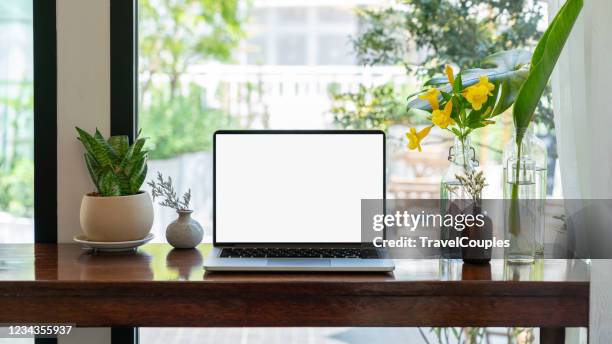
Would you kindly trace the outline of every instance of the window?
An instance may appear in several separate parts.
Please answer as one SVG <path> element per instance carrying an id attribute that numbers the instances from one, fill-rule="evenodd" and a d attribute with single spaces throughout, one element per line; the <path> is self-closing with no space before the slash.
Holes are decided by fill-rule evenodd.
<path id="1" fill-rule="evenodd" d="M 443 50 L 437 51 L 414 34 L 407 34 L 407 25 L 413 21 L 446 31 L 446 25 L 438 25 L 425 18 L 412 16 L 414 9 L 406 6 L 390 6 L 388 1 L 342 1 L 329 5 L 305 0 L 285 1 L 252 1 L 233 0 L 202 3 L 194 0 L 139 0 L 138 36 L 139 84 L 138 122 L 144 136 L 150 137 L 149 178 L 155 178 L 157 171 L 172 177 L 179 193 L 191 188 L 194 217 L 205 227 L 205 241 L 211 242 L 212 190 L 212 133 L 218 129 L 305 129 L 336 128 L 358 129 L 379 128 L 388 132 L 388 190 L 391 197 L 438 198 L 441 173 L 448 166 L 447 155 L 452 138 L 441 131 L 435 133 L 436 138 L 426 147 L 427 155 L 407 151 L 405 136 L 408 127 L 424 125 L 424 119 L 406 113 L 406 96 L 416 90 L 425 76 L 441 70 L 435 57 L 444 50 L 447 62 L 465 63 L 472 68 L 479 59 L 500 48 L 527 47 L 533 44 L 546 23 L 546 6 L 540 1 L 524 1 L 524 5 L 501 9 L 489 1 L 473 1 L 466 15 L 451 10 L 449 17 L 439 16 L 439 20 L 455 21 L 457 26 L 466 19 L 479 26 L 478 35 L 462 35 L 465 40 L 476 39 L 479 49 L 464 49 L 473 44 L 462 42 L 441 42 Z M 306 336 L 315 342 L 358 342 L 375 335 L 391 342 L 420 337 L 419 329 L 341 329 L 140 329 L 142 343 L 181 342 L 188 338 L 222 339 L 229 342 L 246 341 L 255 342 L 272 335 L 283 342 Z M 506 113 L 492 126 L 475 137 L 480 164 L 497 176 L 501 176 L 501 151 L 512 133 L 510 113 Z M 156 205 L 153 232 L 158 242 L 165 241 L 165 227 L 177 216 L 172 210 Z M 478 329 L 479 336 L 497 337 L 501 342 L 533 330 Z M 551 141 L 549 150 L 554 151 L 554 129 L 543 118 L 538 131 Z M 433 342 L 437 334 L 452 335 L 450 328 L 441 332 L 423 328 L 423 335 Z M 503 36 L 503 30 L 514 30 L 511 25 L 522 25 L 516 31 L 519 35 Z M 493 26 L 487 21 L 499 21 Z"/>
<path id="2" fill-rule="evenodd" d="M 33 15 L 32 0 L 17 0 L 0 3 L 0 74 L 0 243 L 34 242 L 34 224 L 33 220 L 34 198 L 33 95 Z"/>
<path id="3" fill-rule="evenodd" d="M 210 241 L 212 204 L 212 133 L 218 129 L 256 129 L 379 128 L 388 131 L 389 197 L 439 198 L 439 179 L 448 163 L 447 156 L 452 137 L 436 128 L 424 154 L 406 150 L 405 136 L 408 126 L 424 125 L 424 119 L 407 114 L 405 100 L 427 75 L 438 71 L 436 56 L 442 54 L 407 33 L 408 20 L 425 20 L 411 17 L 411 7 L 388 7 L 387 2 L 343 2 L 333 6 L 323 6 L 306 1 L 282 2 L 254 2 L 235 0 L 203 4 L 198 1 L 139 0 L 139 107 L 138 122 L 144 135 L 150 138 L 149 178 L 155 178 L 157 171 L 172 177 L 180 193 L 191 188 L 194 217 L 202 223 Z M 539 2 L 525 2 L 524 8 L 501 9 L 485 2 L 473 6 L 466 18 L 454 13 L 453 21 L 471 20 L 483 27 L 477 40 L 486 46 L 477 51 L 457 50 L 458 46 L 443 46 L 447 59 L 473 66 L 483 57 L 504 47 L 527 47 L 533 44 L 546 24 L 546 6 Z M 501 176 L 501 152 L 512 133 L 511 112 L 498 117 L 496 125 L 481 130 L 474 138 L 481 167 L 492 176 Z M 538 133 L 546 138 L 554 167 L 555 148 L 550 105 L 545 101 Z M 176 216 L 173 211 L 156 205 L 154 231 L 157 241 L 165 241 L 164 229 Z M 508 24 L 513 17 L 523 18 L 512 25 L 522 25 L 518 37 L 503 36 L 503 30 L 515 30 Z M 490 184 L 500 183 L 500 188 L 490 187 L 489 198 L 501 198 L 501 181 L 491 177 Z M 478 16 L 475 9 L 488 5 L 491 17 Z M 486 20 L 499 20 L 499 26 L 489 25 Z M 492 32 L 490 27 L 499 27 L 500 32 Z M 385 10 L 386 16 L 377 15 L 379 10 Z M 554 172 L 548 182 L 554 185 Z"/>

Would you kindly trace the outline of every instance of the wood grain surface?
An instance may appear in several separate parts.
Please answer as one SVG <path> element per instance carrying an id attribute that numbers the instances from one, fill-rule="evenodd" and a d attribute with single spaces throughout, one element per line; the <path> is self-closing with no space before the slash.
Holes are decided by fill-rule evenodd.
<path id="1" fill-rule="evenodd" d="M 587 326 L 589 306 L 589 267 L 581 261 L 565 260 L 540 260 L 533 265 L 513 266 L 496 259 L 486 266 L 463 265 L 460 261 L 438 260 L 397 260 L 394 273 L 233 273 L 205 272 L 202 266 L 210 245 L 202 245 L 196 250 L 172 250 L 170 246 L 162 244 L 148 244 L 131 254 L 93 254 L 75 245 L 36 244 L 32 245 L 0 245 L 0 301 L 4 309 L 0 314 L 0 323 L 46 322 L 71 323 L 81 326 L 173 327 L 280 326 L 507 326 L 544 327 L 555 337 L 563 327 Z"/>

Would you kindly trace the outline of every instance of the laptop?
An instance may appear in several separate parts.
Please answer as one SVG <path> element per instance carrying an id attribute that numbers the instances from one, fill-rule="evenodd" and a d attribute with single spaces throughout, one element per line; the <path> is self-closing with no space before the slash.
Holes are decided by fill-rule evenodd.
<path id="1" fill-rule="evenodd" d="M 213 147 L 213 248 L 203 266 L 209 271 L 392 271 L 394 267 L 392 260 L 386 258 L 385 252 L 374 247 L 372 242 L 362 241 L 361 224 L 361 199 L 385 199 L 385 136 L 383 131 L 299 130 L 221 130 L 214 133 Z"/>

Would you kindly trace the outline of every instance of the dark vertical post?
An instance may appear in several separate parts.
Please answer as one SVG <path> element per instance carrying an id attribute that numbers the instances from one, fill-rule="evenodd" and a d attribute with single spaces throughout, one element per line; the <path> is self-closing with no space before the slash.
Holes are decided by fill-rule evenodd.
<path id="1" fill-rule="evenodd" d="M 110 0 L 110 88 L 110 112 L 111 135 L 127 135 L 132 143 L 137 133 L 138 77 L 137 59 L 138 55 L 137 49 L 138 35 L 137 27 L 138 23 L 137 16 L 138 0 Z M 111 329 L 111 344 L 133 344 L 138 343 L 138 328 L 123 327 Z"/>
<path id="2" fill-rule="evenodd" d="M 111 135 L 127 135 L 133 140 L 137 131 L 137 85 L 138 81 L 137 56 L 137 0 L 110 0 L 110 58 L 111 64 L 110 68 L 111 78 L 110 100 L 111 120 Z"/>
<path id="3" fill-rule="evenodd" d="M 57 238 L 57 97 L 57 46 L 56 23 L 56 0 L 38 1 L 33 1 L 33 60 L 34 82 L 34 208 L 35 242 L 40 243 L 57 243 Z"/>
<path id="4" fill-rule="evenodd" d="M 40 1 L 32 0 L 33 18 L 33 68 L 34 78 L 33 82 L 34 94 L 34 237 L 35 243 L 57 243 L 57 237 L 57 44 L 56 21 L 56 0 Z M 35 344 L 57 344 L 57 338 L 34 338 Z"/>
<path id="5" fill-rule="evenodd" d="M 137 344 L 139 340 L 138 339 L 138 328 L 124 327 L 113 327 L 111 330 L 111 344 Z"/>
<path id="6" fill-rule="evenodd" d="M 565 327 L 540 327 L 540 344 L 550 344 L 565 343 Z"/>

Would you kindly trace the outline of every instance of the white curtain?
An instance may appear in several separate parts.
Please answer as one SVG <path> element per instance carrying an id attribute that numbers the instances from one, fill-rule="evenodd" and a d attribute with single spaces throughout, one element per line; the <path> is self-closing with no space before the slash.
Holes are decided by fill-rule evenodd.
<path id="1" fill-rule="evenodd" d="M 585 199 L 612 198 L 612 23 L 612 0 L 585 0 L 584 8 L 567 43 L 553 76 L 553 84 L 555 123 L 564 199 Z M 551 19 L 562 0 L 550 0 Z"/>
<path id="2" fill-rule="evenodd" d="M 553 91 L 556 133 L 564 199 L 612 199 L 612 0 L 585 0 L 584 8 L 561 57 L 553 76 Z M 612 260 L 597 259 L 592 261 L 591 280 L 590 332 L 589 337 L 590 343 L 612 343 Z M 592 248 L 594 240 L 605 243 L 604 247 L 612 248 L 612 221 L 608 222 L 604 231 L 585 234 L 588 218 L 574 217 L 573 229 L 580 243 Z M 549 0 L 551 19 L 564 0 Z"/>

